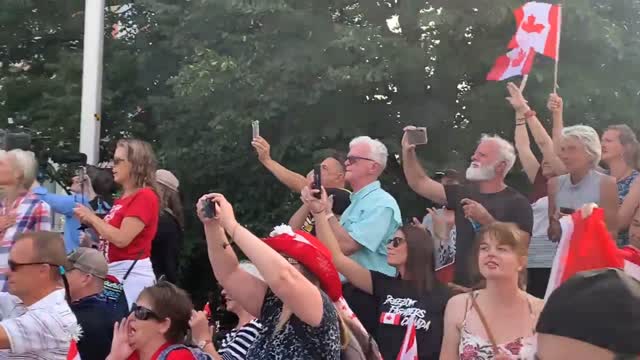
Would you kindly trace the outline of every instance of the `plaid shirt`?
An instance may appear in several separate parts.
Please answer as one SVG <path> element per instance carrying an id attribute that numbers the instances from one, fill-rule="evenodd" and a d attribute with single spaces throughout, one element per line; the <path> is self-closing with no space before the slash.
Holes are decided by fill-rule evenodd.
<path id="1" fill-rule="evenodd" d="M 5 287 L 7 278 L 8 266 L 9 252 L 17 236 L 25 232 L 34 231 L 50 231 L 52 227 L 51 207 L 31 192 L 19 197 L 9 206 L 0 200 L 0 215 L 17 214 L 16 223 L 0 233 L 0 290 L 6 291 Z"/>

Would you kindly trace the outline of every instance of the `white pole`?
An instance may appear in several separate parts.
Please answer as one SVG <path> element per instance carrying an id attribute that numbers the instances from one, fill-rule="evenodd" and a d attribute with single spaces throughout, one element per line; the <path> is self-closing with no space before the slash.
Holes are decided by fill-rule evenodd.
<path id="1" fill-rule="evenodd" d="M 85 19 L 83 45 L 83 67 L 80 136 L 80 152 L 85 153 L 89 164 L 96 164 L 99 160 L 100 121 L 101 117 L 101 93 L 102 87 L 104 20 L 105 0 L 85 0 Z"/>

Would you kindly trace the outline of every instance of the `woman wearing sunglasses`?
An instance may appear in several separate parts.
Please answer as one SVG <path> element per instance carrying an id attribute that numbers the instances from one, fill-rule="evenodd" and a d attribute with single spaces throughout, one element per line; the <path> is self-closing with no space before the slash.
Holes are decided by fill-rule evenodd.
<path id="1" fill-rule="evenodd" d="M 434 245 L 427 232 L 421 227 L 406 225 L 397 231 L 387 246 L 387 263 L 397 269 L 399 276 L 393 277 L 374 271 L 370 271 L 342 253 L 325 214 L 325 210 L 331 207 L 323 188 L 321 199 L 317 199 L 314 195 L 319 191 L 306 188 L 302 192 L 302 200 L 311 210 L 314 215 L 318 237 L 330 250 L 335 264 L 339 272 L 344 275 L 351 284 L 376 298 L 379 318 L 375 336 L 384 359 L 395 359 L 400 351 L 408 325 L 412 320 L 416 327 L 419 360 L 437 359 L 439 355 L 444 323 L 444 312 L 446 304 L 451 295 L 447 287 L 438 282 L 434 273 Z"/>
<path id="2" fill-rule="evenodd" d="M 103 219 L 86 206 L 79 205 L 74 210 L 74 214 L 82 222 L 93 228 L 101 238 L 100 248 L 107 256 L 109 264 L 109 275 L 115 276 L 122 284 L 129 307 L 144 288 L 153 285 L 155 277 L 150 259 L 152 243 L 157 231 L 160 211 L 159 199 L 155 190 L 156 184 L 156 159 L 150 143 L 135 139 L 123 139 L 118 141 L 114 155 L 112 170 L 115 182 L 122 187 L 122 196 L 115 201 L 110 211 Z M 129 272 L 127 279 L 123 281 L 124 275 Z"/>
<path id="3" fill-rule="evenodd" d="M 158 359 L 177 360 L 196 360 L 191 350 L 183 346 L 175 346 L 183 343 L 189 327 L 189 321 L 192 315 L 193 306 L 188 294 L 183 290 L 168 282 L 161 281 L 155 285 L 144 289 L 132 307 L 130 315 L 121 322 L 115 324 L 111 352 L 106 360 L 154 360 Z"/>

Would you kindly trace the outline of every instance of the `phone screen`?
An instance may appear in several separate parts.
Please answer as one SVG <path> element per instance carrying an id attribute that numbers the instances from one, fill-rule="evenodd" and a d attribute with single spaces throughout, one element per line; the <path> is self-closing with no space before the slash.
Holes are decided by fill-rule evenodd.
<path id="1" fill-rule="evenodd" d="M 425 127 L 421 127 L 411 130 L 407 130 L 407 134 L 409 143 L 413 145 L 415 145 L 426 144 L 428 139 L 427 138 L 427 130 Z"/>
<path id="2" fill-rule="evenodd" d="M 253 121 L 252 122 L 252 136 L 254 139 L 260 136 L 259 127 L 259 121 L 257 120 Z"/>
<path id="3" fill-rule="evenodd" d="M 318 165 L 314 167 L 314 177 L 313 188 L 319 190 L 321 190 L 322 186 L 321 177 L 321 167 L 322 166 Z M 317 198 L 321 198 L 321 193 L 316 193 L 313 195 Z"/>

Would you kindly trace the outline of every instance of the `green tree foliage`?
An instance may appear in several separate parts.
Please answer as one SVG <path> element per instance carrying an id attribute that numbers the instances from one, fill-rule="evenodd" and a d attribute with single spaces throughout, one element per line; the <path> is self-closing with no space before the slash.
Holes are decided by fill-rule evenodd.
<path id="1" fill-rule="evenodd" d="M 235 206 L 240 220 L 263 236 L 274 223 L 285 222 L 300 202 L 260 166 L 250 146 L 251 120 L 260 120 L 262 135 L 272 143 L 272 157 L 295 170 L 305 174 L 326 147 L 346 150 L 349 138 L 364 134 L 382 139 L 390 149 L 390 162 L 383 183 L 399 200 L 406 216 L 424 214 L 425 201 L 408 190 L 396 157 L 404 125 L 428 126 L 430 143 L 419 150 L 429 170 L 446 167 L 464 168 L 481 132 L 490 132 L 513 138 L 513 114 L 505 102 L 505 84 L 488 82 L 483 79 L 498 55 L 502 55 L 515 28 L 512 10 L 524 2 L 511 0 L 443 1 L 390 0 L 374 1 L 342 0 L 194 0 L 141 0 L 122 14 L 109 13 L 105 25 L 105 60 L 103 100 L 103 157 L 109 157 L 109 144 L 122 135 L 138 136 L 154 142 L 162 164 L 179 175 L 188 211 L 201 194 L 211 190 L 225 193 Z M 80 100 L 83 13 L 79 5 L 60 5 L 56 2 L 5 0 L 0 17 L 0 116 L 37 130 L 51 137 L 50 143 L 68 142 L 77 147 Z M 563 5 L 563 29 L 560 53 L 559 92 L 564 98 L 566 124 L 587 123 L 600 129 L 608 124 L 624 122 L 638 128 L 635 111 L 638 107 L 640 50 L 637 0 L 577 0 Z M 197 281 L 210 281 L 199 225 L 191 213 L 183 262 L 188 288 L 199 288 Z M 538 55 L 525 93 L 534 108 L 544 115 L 546 98 L 553 87 L 553 61 Z M 117 40 L 111 37 L 111 25 L 119 20 L 131 33 Z M 26 69 L 9 65 L 24 62 L 31 67 Z"/>

